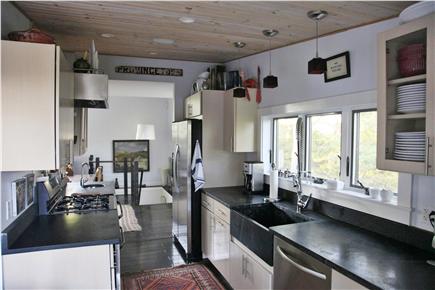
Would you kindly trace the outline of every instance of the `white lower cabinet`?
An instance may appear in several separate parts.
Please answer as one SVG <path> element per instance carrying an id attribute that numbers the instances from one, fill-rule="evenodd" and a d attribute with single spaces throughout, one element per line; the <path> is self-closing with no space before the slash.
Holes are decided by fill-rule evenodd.
<path id="1" fill-rule="evenodd" d="M 94 246 L 69 248 L 3 255 L 3 275 L 4 289 L 115 289 L 114 254 L 113 249 L 113 245 L 99 245 Z"/>
<path id="2" fill-rule="evenodd" d="M 208 209 L 203 206 L 201 208 L 201 221 L 202 219 L 201 227 L 202 247 L 202 251 L 204 258 L 211 258 L 213 254 L 213 250 L 212 237 L 213 231 L 212 214 Z"/>
<path id="3" fill-rule="evenodd" d="M 261 258 L 256 257 L 251 253 L 249 253 L 233 241 L 230 241 L 230 254 L 229 265 L 230 277 L 229 282 L 234 289 L 272 289 L 272 272 L 264 267 L 258 260 Z"/>
<path id="4" fill-rule="evenodd" d="M 202 250 L 204 258 L 208 258 L 211 262 L 227 281 L 229 281 L 229 255 L 230 235 L 229 212 L 229 208 L 203 194 L 202 197 L 201 218 L 202 238 Z"/>
<path id="5" fill-rule="evenodd" d="M 213 216 L 213 236 L 212 240 L 213 246 L 213 255 L 211 259 L 210 259 L 213 264 L 228 281 L 229 273 L 229 263 L 230 231 L 230 226 L 225 222 L 217 216 Z"/>
<path id="6" fill-rule="evenodd" d="M 358 283 L 353 280 L 334 270 L 332 270 L 331 283 L 331 289 L 334 290 L 367 290 L 367 288 Z"/>

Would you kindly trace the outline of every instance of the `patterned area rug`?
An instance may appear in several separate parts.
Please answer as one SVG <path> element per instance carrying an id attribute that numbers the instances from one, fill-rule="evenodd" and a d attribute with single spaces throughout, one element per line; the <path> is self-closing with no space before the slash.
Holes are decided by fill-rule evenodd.
<path id="1" fill-rule="evenodd" d="M 120 226 L 123 228 L 124 232 L 140 231 L 143 229 L 142 228 L 139 224 L 133 208 L 131 205 L 128 205 L 122 204 L 123 213 L 123 217 L 120 220 Z"/>
<path id="2" fill-rule="evenodd" d="M 189 290 L 194 289 L 221 290 L 225 289 L 205 266 L 201 264 L 192 264 L 188 265 L 185 265 L 169 268 L 154 270 L 133 274 L 123 275 L 122 280 L 122 289 L 127 290 L 143 290 L 147 289 L 160 290 Z"/>

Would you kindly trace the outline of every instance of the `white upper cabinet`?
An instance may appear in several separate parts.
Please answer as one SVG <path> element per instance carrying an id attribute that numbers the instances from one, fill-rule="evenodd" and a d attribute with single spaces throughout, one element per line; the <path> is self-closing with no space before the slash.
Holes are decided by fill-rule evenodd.
<path id="1" fill-rule="evenodd" d="M 256 89 L 249 89 L 250 101 L 246 98 L 233 98 L 233 90 L 226 91 L 225 95 L 224 112 L 224 146 L 225 150 L 233 152 L 256 152 L 256 137 L 257 115 L 257 105 L 255 98 Z"/>
<path id="2" fill-rule="evenodd" d="M 207 93 L 207 91 L 202 91 L 188 97 L 186 97 L 185 102 L 185 118 L 188 119 L 192 119 L 200 117 L 202 114 L 202 96 L 203 92 Z"/>
<path id="3" fill-rule="evenodd" d="M 378 169 L 426 175 L 434 175 L 435 156 L 433 150 L 435 131 L 435 20 L 435 13 L 398 26 L 380 34 L 378 40 L 378 130 L 377 165 Z M 418 132 L 409 137 L 400 132 Z M 421 55 L 425 55 L 426 61 L 422 59 Z M 420 47 L 414 44 L 423 44 Z M 410 73 L 406 71 L 415 71 Z"/>
<path id="4" fill-rule="evenodd" d="M 66 162 L 72 159 L 73 121 L 73 81 L 71 69 L 68 65 L 63 65 L 65 60 L 59 48 L 54 45 L 7 41 L 1 40 L 1 73 L 2 77 L 1 86 L 2 97 L 1 102 L 2 156 L 1 171 L 17 171 L 57 169 Z"/>

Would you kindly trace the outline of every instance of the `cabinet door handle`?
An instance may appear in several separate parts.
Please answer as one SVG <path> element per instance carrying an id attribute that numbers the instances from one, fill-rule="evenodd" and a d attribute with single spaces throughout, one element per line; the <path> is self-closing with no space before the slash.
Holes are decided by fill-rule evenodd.
<path id="1" fill-rule="evenodd" d="M 429 175 L 429 168 L 432 166 L 429 163 L 429 159 L 430 153 L 429 151 L 432 146 L 430 143 L 430 137 L 427 137 L 426 140 L 426 152 L 425 169 L 425 175 Z"/>
<path id="2" fill-rule="evenodd" d="M 301 271 L 317 278 L 324 280 L 328 279 L 327 278 L 325 274 L 318 272 L 301 265 L 293 260 L 285 254 L 280 246 L 277 246 L 276 249 L 279 255 L 285 260 Z"/>
<path id="3" fill-rule="evenodd" d="M 224 216 L 226 216 L 226 214 L 223 210 L 219 209 L 217 210 Z"/>

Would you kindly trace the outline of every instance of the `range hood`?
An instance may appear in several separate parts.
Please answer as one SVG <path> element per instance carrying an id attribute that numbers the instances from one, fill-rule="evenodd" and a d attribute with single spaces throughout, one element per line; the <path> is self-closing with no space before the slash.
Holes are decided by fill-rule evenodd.
<path id="1" fill-rule="evenodd" d="M 94 108 L 108 108 L 108 75 L 102 74 L 75 73 L 74 102 L 75 107 Z"/>

